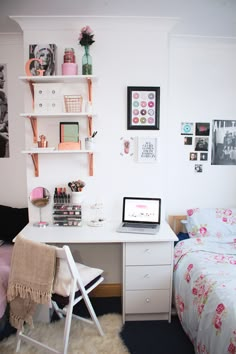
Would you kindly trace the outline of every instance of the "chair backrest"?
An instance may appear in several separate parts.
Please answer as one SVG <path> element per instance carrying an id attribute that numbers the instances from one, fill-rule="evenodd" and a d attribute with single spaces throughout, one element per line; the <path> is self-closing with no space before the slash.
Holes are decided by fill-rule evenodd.
<path id="1" fill-rule="evenodd" d="M 72 317 L 76 318 L 95 325 L 100 335 L 103 336 L 104 334 L 98 319 L 88 296 L 88 293 L 92 290 L 104 280 L 103 276 L 99 276 L 103 271 L 103 270 L 86 266 L 75 262 L 70 249 L 66 244 L 61 248 L 53 246 L 56 251 L 57 265 L 54 280 L 54 288 L 56 280 L 58 284 L 65 282 L 62 288 L 68 290 L 69 299 L 68 304 L 63 308 L 59 308 L 52 297 L 52 304 L 54 309 L 61 319 L 66 316 L 63 339 L 63 346 L 61 351 L 56 350 L 46 344 L 33 339 L 28 335 L 24 334 L 24 329 L 18 331 L 18 335 L 16 348 L 16 352 L 20 351 L 21 340 L 28 341 L 32 344 L 40 348 L 45 348 L 49 352 L 61 354 L 66 354 L 67 352 Z M 82 299 L 84 300 L 91 317 L 91 320 L 78 316 L 73 313 L 73 307 Z M 85 283 L 79 271 L 80 267 L 82 267 L 90 277 L 88 275 L 86 280 L 91 282 L 92 285 L 85 289 Z M 60 272 L 60 262 L 64 262 L 61 273 Z M 75 297 L 77 289 L 80 290 L 80 295 Z M 59 291 L 57 294 L 61 295 Z"/>

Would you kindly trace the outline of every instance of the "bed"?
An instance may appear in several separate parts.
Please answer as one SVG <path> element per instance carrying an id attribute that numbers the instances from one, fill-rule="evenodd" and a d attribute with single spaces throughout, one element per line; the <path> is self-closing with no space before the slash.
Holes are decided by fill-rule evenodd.
<path id="1" fill-rule="evenodd" d="M 214 208 L 202 209 L 196 208 L 187 210 L 187 215 L 175 216 L 170 216 L 169 221 L 170 225 L 177 235 L 181 235 L 181 240 L 175 245 L 174 254 L 173 299 L 179 319 L 184 330 L 192 342 L 196 353 L 213 354 L 217 354 L 236 353 L 236 209 Z M 186 219 L 187 224 L 181 224 L 182 219 Z"/>
<path id="2" fill-rule="evenodd" d="M 6 316 L 4 316 L 6 311 L 7 305 L 7 300 L 6 295 L 8 283 L 8 280 L 10 269 L 11 258 L 13 246 L 11 245 L 6 245 L 2 244 L 0 248 L 0 329 L 3 329 L 6 323 Z"/>
<path id="3" fill-rule="evenodd" d="M 16 208 L 4 205 L 0 205 L 1 224 L 0 247 L 0 340 L 12 333 L 14 330 L 10 325 L 8 321 L 8 310 L 6 294 L 7 290 L 11 259 L 13 244 L 12 240 L 24 227 L 28 222 L 28 208 Z"/>

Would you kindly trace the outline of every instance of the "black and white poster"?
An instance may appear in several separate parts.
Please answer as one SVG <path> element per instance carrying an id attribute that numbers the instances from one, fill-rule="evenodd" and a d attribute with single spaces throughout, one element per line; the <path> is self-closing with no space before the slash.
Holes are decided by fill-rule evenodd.
<path id="1" fill-rule="evenodd" d="M 56 63 L 56 45 L 54 44 L 33 44 L 29 45 L 29 59 L 36 59 L 32 61 L 30 65 L 30 69 L 31 75 L 36 76 L 40 75 L 47 76 L 55 75 Z"/>
<path id="2" fill-rule="evenodd" d="M 212 144 L 211 165 L 236 165 L 236 120 L 214 120 L 212 126 Z"/>
<path id="3" fill-rule="evenodd" d="M 138 139 L 138 162 L 155 162 L 157 159 L 157 138 L 147 137 L 148 138 L 140 137 Z"/>
<path id="4" fill-rule="evenodd" d="M 7 68 L 6 64 L 0 64 L 0 158 L 8 158 L 9 156 L 9 139 L 8 120 L 8 110 L 7 89 Z"/>

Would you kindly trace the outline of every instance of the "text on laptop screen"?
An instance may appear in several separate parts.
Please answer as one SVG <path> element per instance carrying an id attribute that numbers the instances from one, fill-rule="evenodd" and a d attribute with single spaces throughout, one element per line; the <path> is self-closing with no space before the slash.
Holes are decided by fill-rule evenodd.
<path id="1" fill-rule="evenodd" d="M 155 199 L 149 198 L 151 199 L 137 198 L 124 198 L 123 221 L 125 222 L 129 222 L 160 223 L 160 210 L 161 204 L 160 206 L 161 200 L 159 199 Z"/>

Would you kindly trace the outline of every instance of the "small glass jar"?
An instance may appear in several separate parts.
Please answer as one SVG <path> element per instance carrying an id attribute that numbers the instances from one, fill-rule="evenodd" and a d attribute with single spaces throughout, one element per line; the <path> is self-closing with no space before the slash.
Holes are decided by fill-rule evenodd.
<path id="1" fill-rule="evenodd" d="M 75 63 L 75 56 L 74 49 L 72 48 L 65 48 L 64 55 L 64 63 Z"/>

